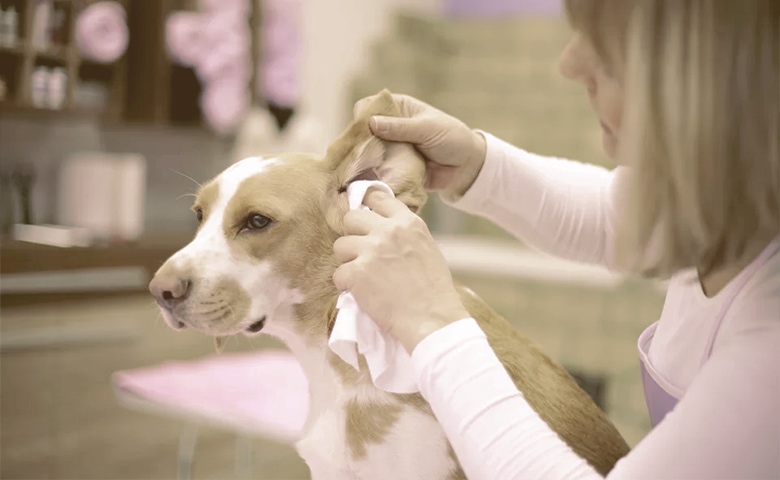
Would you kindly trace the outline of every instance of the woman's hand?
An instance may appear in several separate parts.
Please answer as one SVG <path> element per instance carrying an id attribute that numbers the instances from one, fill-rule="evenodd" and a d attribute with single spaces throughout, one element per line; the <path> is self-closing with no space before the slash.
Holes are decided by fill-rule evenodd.
<path id="1" fill-rule="evenodd" d="M 446 195 L 458 197 L 463 195 L 474 182 L 480 172 L 486 156 L 486 141 L 483 135 L 471 129 L 463 122 L 421 101 L 406 95 L 393 94 L 393 98 L 400 107 L 402 117 L 388 117 L 374 116 L 370 122 L 370 127 L 375 135 L 387 141 L 408 143 L 414 145 L 426 160 L 427 178 L 426 176 L 426 189 L 440 191 Z M 373 97 L 367 97 L 357 102 L 354 107 L 354 112 L 357 117 Z"/>
<path id="2" fill-rule="evenodd" d="M 461 302 L 452 280 L 447 263 L 422 219 L 410 211 L 402 202 L 380 190 L 370 190 L 363 203 L 372 210 L 352 210 L 344 216 L 344 236 L 336 240 L 334 247 L 335 258 L 340 265 L 332 277 L 340 291 L 350 291 L 363 311 L 370 315 L 380 327 L 399 340 L 409 353 L 429 334 L 451 323 L 470 316 Z"/>

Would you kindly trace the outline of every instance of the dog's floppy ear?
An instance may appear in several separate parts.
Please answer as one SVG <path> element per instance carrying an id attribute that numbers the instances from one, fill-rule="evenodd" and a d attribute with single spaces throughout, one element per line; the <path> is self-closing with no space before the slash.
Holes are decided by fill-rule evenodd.
<path id="1" fill-rule="evenodd" d="M 374 136 L 369 127 L 369 120 L 373 115 L 400 116 L 401 112 L 389 91 L 384 90 L 373 98 L 363 111 L 329 147 L 326 154 L 326 161 L 334 173 L 336 180 L 335 187 L 339 196 L 338 204 L 346 210 L 346 187 L 354 180 L 378 179 L 387 184 L 397 197 L 416 213 L 423 205 L 428 197 L 424 188 L 425 176 L 425 164 L 423 159 L 413 147 L 406 144 L 385 142 Z"/>

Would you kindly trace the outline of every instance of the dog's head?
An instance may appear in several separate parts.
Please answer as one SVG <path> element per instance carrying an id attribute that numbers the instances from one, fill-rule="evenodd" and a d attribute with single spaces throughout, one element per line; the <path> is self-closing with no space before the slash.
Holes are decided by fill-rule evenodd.
<path id="1" fill-rule="evenodd" d="M 325 158 L 302 154 L 288 154 L 265 158 L 248 158 L 234 164 L 200 189 L 193 207 L 199 221 L 199 227 L 194 239 L 169 259 L 156 273 L 149 287 L 160 306 L 165 321 L 174 329 L 192 328 L 214 336 L 265 332 L 284 338 L 297 333 L 326 331 L 326 321 L 314 306 L 322 305 L 326 308 L 338 293 L 330 280 L 335 267 L 331 245 L 342 232 L 342 218 L 347 210 L 346 185 L 357 179 L 375 178 L 386 182 L 398 197 L 415 211 L 425 203 L 424 162 L 412 147 L 386 143 L 373 136 L 368 127 L 370 115 L 399 115 L 400 111 L 388 91 L 383 91 L 329 148 Z"/>

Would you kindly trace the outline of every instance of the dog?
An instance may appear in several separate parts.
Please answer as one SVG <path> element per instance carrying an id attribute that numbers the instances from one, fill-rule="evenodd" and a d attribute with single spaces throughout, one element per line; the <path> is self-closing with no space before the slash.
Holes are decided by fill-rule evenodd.
<path id="1" fill-rule="evenodd" d="M 337 266 L 332 253 L 333 242 L 343 233 L 342 219 L 348 208 L 345 188 L 355 179 L 378 179 L 389 185 L 400 200 L 416 213 L 426 201 L 424 161 L 411 146 L 382 142 L 369 131 L 368 118 L 374 114 L 400 116 L 400 110 L 387 90 L 374 97 L 364 111 L 329 147 L 325 155 L 294 154 L 248 158 L 235 163 L 199 190 L 193 209 L 200 225 L 194 239 L 160 266 L 149 286 L 168 325 L 175 329 L 192 328 L 219 339 L 232 335 L 272 334 L 286 344 L 300 362 L 309 381 L 310 409 L 296 449 L 309 466 L 312 479 L 411 480 L 461 479 L 466 477 L 427 402 L 418 394 L 391 394 L 374 387 L 363 357 L 359 372 L 344 362 L 326 345 L 336 314 L 337 291 L 331 277 Z M 493 349 L 528 402 L 571 448 L 604 475 L 630 450 L 618 431 L 566 371 L 468 289 L 458 285 L 463 304 L 483 329 Z"/>

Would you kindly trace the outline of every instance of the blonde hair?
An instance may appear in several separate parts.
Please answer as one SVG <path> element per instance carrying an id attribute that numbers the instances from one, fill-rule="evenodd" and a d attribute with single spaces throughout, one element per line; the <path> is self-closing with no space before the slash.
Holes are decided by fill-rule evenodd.
<path id="1" fill-rule="evenodd" d="M 574 27 L 589 36 L 600 53 L 623 64 L 625 75 L 624 121 L 617 153 L 630 172 L 624 193 L 625 208 L 618 226 L 617 263 L 625 269 L 647 276 L 667 277 L 680 269 L 694 267 L 704 274 L 724 265 L 741 260 L 757 239 L 780 236 L 780 0 L 566 0 L 567 11 Z"/>

